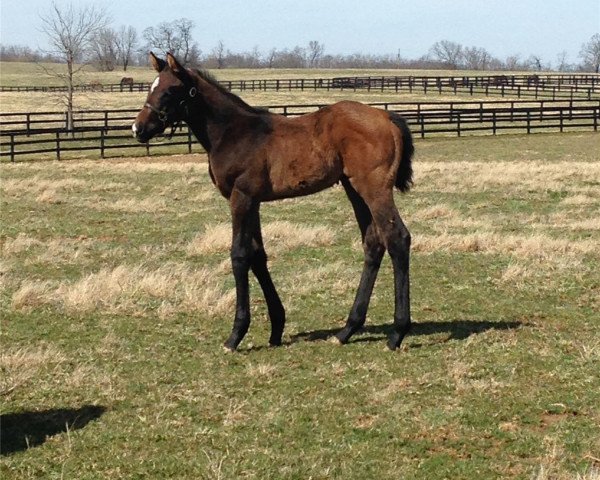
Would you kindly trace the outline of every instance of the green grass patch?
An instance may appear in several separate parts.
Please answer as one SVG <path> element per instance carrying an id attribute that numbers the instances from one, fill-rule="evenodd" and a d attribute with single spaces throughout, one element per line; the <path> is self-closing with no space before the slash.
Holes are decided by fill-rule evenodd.
<path id="1" fill-rule="evenodd" d="M 416 140 L 414 191 L 397 197 L 397 204 L 413 235 L 412 292 L 414 328 L 398 353 L 384 349 L 393 309 L 393 285 L 390 261 L 385 259 L 376 285 L 366 329 L 341 348 L 325 340 L 344 324 L 359 280 L 362 254 L 352 210 L 340 186 L 312 196 L 263 205 L 262 217 L 272 273 L 289 315 L 282 348 L 268 349 L 269 324 L 257 283 L 252 283 L 252 326 L 238 353 L 226 356 L 220 347 L 231 328 L 234 289 L 227 256 L 229 208 L 211 184 L 202 155 L 112 160 L 83 160 L 0 164 L 2 213 L 0 278 L 1 350 L 2 478 L 243 478 L 270 479 L 329 478 L 596 478 L 599 458 L 600 254 L 598 135 L 579 134 Z"/>

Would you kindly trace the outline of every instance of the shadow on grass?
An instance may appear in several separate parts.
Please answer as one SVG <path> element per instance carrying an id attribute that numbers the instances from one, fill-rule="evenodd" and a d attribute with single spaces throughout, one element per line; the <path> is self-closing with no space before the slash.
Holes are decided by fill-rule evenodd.
<path id="1" fill-rule="evenodd" d="M 53 409 L 36 412 L 9 413 L 0 415 L 0 454 L 4 456 L 43 444 L 49 437 L 62 433 L 83 428 L 90 422 L 100 417 L 107 409 L 102 406 L 86 405 L 79 408 Z"/>
<path id="2" fill-rule="evenodd" d="M 444 341 L 455 340 L 462 340 L 467 338 L 472 335 L 481 333 L 490 330 L 509 330 L 519 328 L 523 323 L 516 321 L 492 321 L 470 320 L 455 320 L 451 321 L 444 321 L 434 322 L 430 321 L 413 323 L 409 336 L 430 335 L 445 333 L 449 335 Z M 386 324 L 382 325 L 367 325 L 362 329 L 351 339 L 349 343 L 360 342 L 381 341 L 388 336 L 392 329 L 392 324 Z M 333 329 L 327 329 L 304 332 L 291 336 L 291 343 L 306 341 L 315 341 L 326 340 L 337 333 L 342 328 L 340 327 Z"/>

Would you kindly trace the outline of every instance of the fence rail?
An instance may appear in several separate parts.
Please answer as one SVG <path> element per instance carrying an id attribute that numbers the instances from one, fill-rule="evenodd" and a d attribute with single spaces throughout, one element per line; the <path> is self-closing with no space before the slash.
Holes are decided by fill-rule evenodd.
<path id="1" fill-rule="evenodd" d="M 597 131 L 600 120 L 600 101 L 548 101 L 526 102 L 513 101 L 477 102 L 373 103 L 372 106 L 402 114 L 409 124 L 414 135 L 422 137 L 437 135 L 497 134 L 504 132 L 515 132 L 530 133 L 542 131 L 554 131 L 561 132 L 585 129 Z M 177 146 L 181 152 L 202 151 L 186 127 L 180 128 L 170 142 L 159 142 L 141 146 L 131 136 L 131 124 L 138 110 L 99 110 L 79 113 L 74 131 L 66 131 L 65 114 L 60 112 L 0 114 L 0 156 L 15 161 L 17 157 L 36 156 L 50 154 L 60 160 L 65 152 L 97 151 L 103 159 L 111 150 L 144 149 L 149 156 L 151 149 L 160 151 Z M 321 109 L 326 105 L 287 105 L 267 107 L 270 111 L 288 116 L 300 115 Z"/>
<path id="2" fill-rule="evenodd" d="M 533 75 L 444 76 L 365 76 L 325 78 L 288 79 L 225 80 L 220 82 L 228 90 L 245 91 L 340 90 L 372 90 L 400 92 L 479 95 L 523 98 L 574 99 L 578 98 L 594 99 L 600 96 L 600 75 Z M 135 82 L 131 84 L 105 84 L 95 83 L 75 86 L 76 91 L 122 92 L 146 92 L 151 86 L 146 82 Z M 63 92 L 67 90 L 65 86 L 0 86 L 1 92 Z"/>

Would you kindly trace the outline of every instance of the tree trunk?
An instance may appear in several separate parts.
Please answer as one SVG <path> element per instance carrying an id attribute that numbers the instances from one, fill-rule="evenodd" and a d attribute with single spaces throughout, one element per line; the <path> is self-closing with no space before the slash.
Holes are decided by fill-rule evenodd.
<path id="1" fill-rule="evenodd" d="M 73 96 L 74 84 L 73 86 L 74 78 L 73 79 L 74 72 L 73 74 L 74 59 L 72 55 L 69 55 L 67 62 L 67 125 L 67 129 L 71 134 L 74 138 L 74 133 Z"/>

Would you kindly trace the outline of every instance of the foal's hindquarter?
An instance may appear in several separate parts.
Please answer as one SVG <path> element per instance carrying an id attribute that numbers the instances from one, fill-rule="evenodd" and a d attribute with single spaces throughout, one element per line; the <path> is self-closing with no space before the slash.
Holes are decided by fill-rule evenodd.
<path id="1" fill-rule="evenodd" d="M 233 228 L 231 256 L 237 294 L 236 314 L 231 335 L 225 343 L 225 348 L 235 350 L 250 327 L 248 273 L 250 268 L 257 278 L 265 296 L 272 328 L 270 345 L 280 345 L 285 322 L 285 312 L 270 275 L 260 229 L 259 208 L 261 202 L 314 193 L 341 181 L 352 204 L 361 233 L 365 259 L 359 286 L 346 325 L 335 337 L 343 344 L 364 324 L 371 295 L 383 255 L 388 250 L 393 264 L 395 292 L 394 327 L 388 341 L 389 349 L 397 349 L 410 327 L 409 290 L 409 260 L 410 236 L 394 204 L 393 191 L 403 149 L 403 133 L 387 112 L 354 102 L 341 102 L 311 114 L 296 118 L 268 115 L 268 133 L 261 134 L 259 139 L 241 139 L 229 150 L 211 152 L 211 166 L 217 185 L 230 200 Z M 244 170 L 223 167 L 231 163 L 232 150 L 237 155 L 245 155 Z"/>

